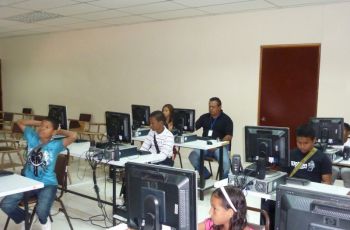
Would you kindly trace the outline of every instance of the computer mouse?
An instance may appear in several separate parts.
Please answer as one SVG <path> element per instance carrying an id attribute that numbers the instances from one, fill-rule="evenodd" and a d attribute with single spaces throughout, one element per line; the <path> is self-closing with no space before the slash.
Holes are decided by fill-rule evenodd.
<path id="1" fill-rule="evenodd" d="M 212 141 L 208 140 L 207 143 L 207 145 L 212 145 L 214 143 Z"/>

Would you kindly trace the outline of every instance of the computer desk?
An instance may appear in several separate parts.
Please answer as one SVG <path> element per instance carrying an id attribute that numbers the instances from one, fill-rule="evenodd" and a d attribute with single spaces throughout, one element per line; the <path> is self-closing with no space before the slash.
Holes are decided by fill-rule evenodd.
<path id="1" fill-rule="evenodd" d="M 323 192 L 330 193 L 337 195 L 349 195 L 350 189 L 348 188 L 338 186 L 334 185 L 323 184 L 323 183 L 310 182 L 308 185 L 302 185 L 290 183 L 288 183 L 279 186 L 286 186 L 290 187 L 303 189 L 311 191 Z M 248 193 L 246 194 L 249 195 L 259 198 L 276 201 L 276 191 L 274 191 L 268 194 L 264 193 L 254 192 L 256 191 L 244 190 Z M 217 188 L 228 185 L 228 179 L 222 179 L 224 180 L 217 181 L 214 185 L 215 188 Z"/>
<path id="2" fill-rule="evenodd" d="M 207 141 L 203 140 L 194 140 L 196 141 L 192 141 L 183 143 L 174 143 L 174 146 L 183 148 L 196 149 L 200 150 L 200 162 L 199 177 L 200 175 L 199 185 L 198 189 L 200 193 L 200 200 L 204 200 L 204 191 L 213 187 L 215 183 L 211 180 L 209 180 L 205 181 L 204 176 L 204 152 L 211 149 L 215 149 L 219 148 L 220 150 L 219 161 L 219 178 L 222 179 L 223 177 L 223 156 L 222 158 L 223 152 L 223 147 L 229 144 L 229 142 L 227 141 L 221 141 L 211 140 L 212 144 L 211 145 L 207 144 Z M 138 141 L 142 142 L 145 140 L 146 136 L 139 136 L 137 137 L 132 137 L 132 141 Z"/>
<path id="3" fill-rule="evenodd" d="M 113 212 L 113 217 L 117 213 L 117 209 L 116 200 L 117 199 L 116 192 L 116 167 L 124 167 L 127 162 L 146 163 L 156 163 L 165 160 L 165 156 L 162 154 L 149 154 L 147 155 L 133 156 L 121 158 L 119 161 L 113 161 L 101 160 L 101 163 L 107 164 L 111 166 L 112 178 L 113 187 L 112 198 L 112 203 L 107 201 L 101 200 L 102 203 L 112 206 Z M 73 143 L 66 147 L 70 150 L 70 156 L 72 156 L 85 159 L 85 155 L 89 150 L 90 146 L 90 142 L 83 142 L 79 143 Z M 98 199 L 90 196 L 67 189 L 66 192 L 68 192 L 91 200 L 98 201 Z M 113 218 L 113 225 L 116 226 L 116 220 L 117 219 Z M 66 154 L 65 150 L 62 154 Z"/>
<path id="4" fill-rule="evenodd" d="M 346 160 L 342 160 L 344 159 L 341 157 L 336 158 L 332 163 L 334 166 L 346 167 L 350 168 L 350 159 Z"/>
<path id="5" fill-rule="evenodd" d="M 219 158 L 219 178 L 223 180 L 223 147 L 229 144 L 229 142 L 227 141 L 219 141 L 211 140 L 212 144 L 207 144 L 207 141 L 203 140 L 198 140 L 189 142 L 181 143 L 175 143 L 174 146 L 185 148 L 196 149 L 200 150 L 200 162 L 199 177 L 200 175 L 199 185 L 198 189 L 200 193 L 200 200 L 204 200 L 204 191 L 213 187 L 214 185 L 213 181 L 209 180 L 207 182 L 209 183 L 206 183 L 204 176 L 204 155 L 205 151 L 212 149 L 217 149 L 218 147 L 220 151 Z"/>
<path id="6" fill-rule="evenodd" d="M 44 187 L 43 183 L 17 174 L 13 174 L 13 175 L 4 176 L 0 177 L 0 197 L 29 191 L 39 189 Z M 28 198 L 24 193 L 24 198 L 25 214 L 25 229 L 28 230 L 30 229 L 29 222 L 29 217 Z"/>

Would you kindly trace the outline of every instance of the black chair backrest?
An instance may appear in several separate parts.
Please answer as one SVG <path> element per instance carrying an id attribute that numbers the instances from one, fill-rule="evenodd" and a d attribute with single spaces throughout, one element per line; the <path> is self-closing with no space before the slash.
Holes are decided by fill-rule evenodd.
<path id="1" fill-rule="evenodd" d="M 91 120 L 92 115 L 91 114 L 87 114 L 81 113 L 79 117 L 79 121 L 81 121 L 90 122 Z"/>
<path id="2" fill-rule="evenodd" d="M 3 116 L 3 120 L 6 121 L 13 121 L 14 114 L 9 112 L 4 112 Z"/>
<path id="3" fill-rule="evenodd" d="M 32 108 L 23 108 L 22 111 L 23 114 L 32 114 Z"/>
<path id="4" fill-rule="evenodd" d="M 33 119 L 38 121 L 42 121 L 42 120 L 46 119 L 47 116 L 35 115 Z"/>
<path id="5" fill-rule="evenodd" d="M 59 154 L 59 155 L 56 162 L 55 169 L 56 176 L 58 183 L 59 188 L 61 188 L 61 193 L 59 197 L 60 197 L 64 194 L 63 193 L 67 188 L 68 167 L 69 161 L 70 153 L 68 148 L 66 148 L 67 152 L 67 154 Z"/>
<path id="6" fill-rule="evenodd" d="M 69 125 L 69 129 L 73 129 L 80 128 L 80 124 L 78 120 L 70 120 Z"/>
<path id="7" fill-rule="evenodd" d="M 12 133 L 23 133 L 23 132 L 20 128 L 17 123 L 14 123 L 12 127 Z"/>

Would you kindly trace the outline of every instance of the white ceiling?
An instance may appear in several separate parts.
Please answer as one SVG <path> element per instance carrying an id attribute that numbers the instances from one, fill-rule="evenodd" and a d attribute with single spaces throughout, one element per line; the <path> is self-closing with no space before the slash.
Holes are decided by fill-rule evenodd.
<path id="1" fill-rule="evenodd" d="M 83 29 L 131 24 L 183 18 L 210 15 L 225 14 L 249 11 L 268 9 L 278 9 L 290 7 L 298 7 L 325 4 L 330 4 L 350 1 L 350 0 L 0 0 L 0 38 L 15 36 L 22 36 L 34 34 Z"/>

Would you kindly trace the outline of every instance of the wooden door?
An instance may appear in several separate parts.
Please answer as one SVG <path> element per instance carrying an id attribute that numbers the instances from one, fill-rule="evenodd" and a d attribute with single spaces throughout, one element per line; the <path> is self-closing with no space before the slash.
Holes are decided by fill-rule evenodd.
<path id="1" fill-rule="evenodd" d="M 296 146 L 295 129 L 302 124 L 308 122 L 309 118 L 316 116 L 317 112 L 318 85 L 319 79 L 320 44 L 310 44 L 312 45 L 261 46 L 261 53 L 260 80 L 259 107 L 258 124 L 266 126 L 290 127 L 290 147 L 293 148 Z"/>

